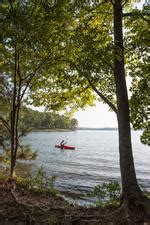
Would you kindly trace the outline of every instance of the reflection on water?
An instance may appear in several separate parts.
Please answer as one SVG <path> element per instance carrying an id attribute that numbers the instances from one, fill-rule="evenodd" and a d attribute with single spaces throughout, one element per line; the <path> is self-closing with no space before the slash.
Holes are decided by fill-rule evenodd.
<path id="1" fill-rule="evenodd" d="M 48 177 L 53 175 L 57 176 L 56 183 L 57 188 L 62 191 L 77 193 L 78 194 L 88 192 L 95 186 L 103 182 L 107 182 L 116 180 L 120 181 L 119 157 L 118 150 L 118 136 L 117 131 L 77 131 L 75 132 L 32 132 L 27 135 L 24 139 L 24 143 L 31 145 L 34 150 L 38 150 L 38 155 L 37 159 L 33 162 L 28 164 L 26 162 L 18 164 L 17 169 L 18 173 L 29 175 L 34 174 L 42 165 Z M 150 157 L 150 152 L 147 146 L 142 145 L 139 140 L 140 132 L 132 132 L 132 138 L 136 171 L 139 182 L 143 188 L 150 191 L 150 165 L 149 161 Z M 68 138 L 68 145 L 76 146 L 76 150 L 73 151 L 69 150 L 63 150 L 55 148 L 55 144 L 58 144 L 61 140 Z"/>

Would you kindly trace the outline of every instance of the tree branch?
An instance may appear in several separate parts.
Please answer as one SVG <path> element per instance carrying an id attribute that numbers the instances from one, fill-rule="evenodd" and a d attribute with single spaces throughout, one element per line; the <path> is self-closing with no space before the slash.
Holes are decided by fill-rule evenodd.
<path id="1" fill-rule="evenodd" d="M 117 114 L 117 109 L 115 105 L 111 102 L 108 100 L 110 99 L 108 99 L 99 91 L 97 89 L 90 79 L 89 78 L 88 76 L 83 75 L 88 81 L 93 90 L 99 95 L 99 98 L 100 96 L 102 100 L 107 104 L 108 104 L 111 109 Z M 70 64 L 71 65 L 75 68 L 76 68 L 76 69 L 79 73 L 83 74 L 83 72 L 75 65 L 76 64 L 71 61 L 68 61 Z"/>
<path id="2" fill-rule="evenodd" d="M 122 3 L 122 8 L 125 6 L 128 0 L 125 0 L 123 4 Z"/>
<path id="3" fill-rule="evenodd" d="M 89 85 L 88 84 L 85 88 L 78 93 L 79 95 L 89 88 L 91 86 Z"/>
<path id="4" fill-rule="evenodd" d="M 107 65 L 113 70 L 114 70 L 113 66 L 110 62 L 109 64 L 108 61 L 103 58 L 98 58 Z"/>
<path id="5" fill-rule="evenodd" d="M 146 13 L 143 12 L 135 15 L 133 12 L 127 12 L 129 13 L 124 13 L 123 12 L 122 17 L 126 17 L 137 16 L 135 17 L 139 16 L 137 17 L 146 16 L 149 14 L 145 12 Z"/>
<path id="6" fill-rule="evenodd" d="M 11 0 L 9 0 L 9 3 L 12 11 L 13 13 L 13 1 Z"/>
<path id="7" fill-rule="evenodd" d="M 24 80 L 28 79 L 25 87 L 20 97 L 20 101 L 21 101 L 27 89 L 28 88 L 31 81 L 36 74 L 37 72 L 49 58 L 51 54 L 49 54 L 36 68 L 35 70 L 23 79 Z"/>
<path id="8" fill-rule="evenodd" d="M 116 107 L 113 103 L 109 101 L 109 99 L 104 96 L 95 86 L 87 76 L 86 77 L 89 83 L 92 88 L 99 96 L 99 98 L 100 96 L 102 100 L 109 105 L 109 106 L 117 115 L 118 112 L 116 111 L 118 111 Z"/>
<path id="9" fill-rule="evenodd" d="M 10 134 L 11 133 L 11 129 L 9 124 L 8 123 L 4 118 L 0 116 L 0 122 L 1 120 L 4 126 L 7 130 Z"/>
<path id="10" fill-rule="evenodd" d="M 115 4 L 114 0 L 110 0 L 111 4 L 114 5 Z"/>

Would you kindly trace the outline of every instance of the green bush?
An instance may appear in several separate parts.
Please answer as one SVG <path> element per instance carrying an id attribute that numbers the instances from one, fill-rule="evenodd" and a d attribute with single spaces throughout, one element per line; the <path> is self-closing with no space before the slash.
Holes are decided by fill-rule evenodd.
<path id="1" fill-rule="evenodd" d="M 8 175 L 7 175 L 0 171 L 0 181 L 4 181 L 4 180 L 8 179 Z"/>
<path id="2" fill-rule="evenodd" d="M 47 177 L 45 171 L 44 172 L 43 167 L 41 167 L 38 171 L 36 175 L 34 177 L 28 178 L 17 178 L 17 182 L 21 185 L 25 187 L 29 190 L 31 190 L 35 192 L 41 192 L 39 193 L 47 192 L 51 193 L 55 195 L 57 194 L 57 190 L 56 190 L 54 185 L 55 185 L 56 178 L 57 177 L 53 176 L 50 178 Z"/>
<path id="3" fill-rule="evenodd" d="M 120 201 L 121 191 L 121 187 L 119 183 L 117 182 L 112 182 L 108 183 L 103 183 L 102 185 L 98 185 L 94 187 L 94 189 L 90 194 L 90 196 L 92 196 L 96 198 L 96 205 L 99 207 L 111 206 L 115 206 L 119 205 Z"/>

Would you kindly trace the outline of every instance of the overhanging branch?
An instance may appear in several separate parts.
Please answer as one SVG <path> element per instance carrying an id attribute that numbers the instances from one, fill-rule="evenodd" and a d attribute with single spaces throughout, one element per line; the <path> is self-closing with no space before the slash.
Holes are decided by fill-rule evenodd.
<path id="1" fill-rule="evenodd" d="M 137 14 L 136 14 L 132 12 L 127 12 L 129 13 L 124 13 L 123 12 L 122 17 L 134 17 L 132 16 L 141 17 L 142 19 L 146 19 L 142 17 L 144 16 L 148 16 L 148 13 L 144 12 Z M 147 21 L 149 21 L 148 18 Z"/>
<path id="2" fill-rule="evenodd" d="M 39 64 L 32 73 L 31 73 L 22 80 L 24 80 L 28 79 L 26 83 L 26 85 L 21 95 L 20 96 L 20 101 L 21 101 L 26 91 L 29 86 L 31 81 L 36 74 L 37 72 L 44 64 L 49 58 L 51 54 L 50 54 L 40 63 Z"/>
<path id="3" fill-rule="evenodd" d="M 95 86 L 92 82 L 88 77 L 86 77 L 89 83 L 92 88 L 98 95 L 107 105 L 108 103 L 108 105 L 117 115 L 117 109 L 115 105 L 111 102 L 110 101 L 110 100 L 103 95 Z"/>
<path id="4" fill-rule="evenodd" d="M 88 81 L 93 90 L 99 95 L 99 98 L 100 96 L 102 100 L 107 104 L 108 104 L 111 109 L 117 114 L 117 109 L 115 105 L 111 102 L 110 101 L 110 100 L 103 95 L 95 86 L 89 78 L 88 76 L 83 75 Z M 75 68 L 76 68 L 77 71 L 81 74 L 83 74 L 83 72 L 79 69 L 77 65 L 71 61 L 69 61 L 70 65 L 71 65 Z"/>

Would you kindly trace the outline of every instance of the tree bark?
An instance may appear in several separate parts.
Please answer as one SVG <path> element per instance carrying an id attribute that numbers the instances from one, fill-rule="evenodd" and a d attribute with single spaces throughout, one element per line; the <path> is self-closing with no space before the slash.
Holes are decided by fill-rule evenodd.
<path id="1" fill-rule="evenodd" d="M 126 216 L 132 220 L 133 220 L 133 215 L 135 216 L 136 220 L 141 221 L 150 221 L 150 199 L 145 197 L 138 185 L 135 171 L 133 155 L 132 151 L 131 136 L 130 122 L 129 109 L 128 97 L 125 76 L 125 71 L 124 64 L 125 66 L 124 57 L 123 37 L 122 20 L 122 9 L 121 0 L 115 0 L 113 4 L 114 16 L 114 73 L 116 89 L 117 105 L 118 110 L 117 117 L 118 121 L 119 139 L 120 166 L 123 196 L 123 203 L 122 205 L 125 209 Z"/>
<path id="2" fill-rule="evenodd" d="M 10 177 L 12 178 L 14 174 L 15 161 L 14 158 L 15 145 L 16 133 L 15 134 L 16 128 L 15 130 L 16 124 L 16 106 L 17 90 L 17 54 L 16 45 L 15 47 L 15 57 L 14 61 L 15 59 L 14 74 L 14 79 L 13 96 L 12 104 L 11 119 L 10 117 L 11 121 L 11 158 L 10 173 Z"/>
<path id="3" fill-rule="evenodd" d="M 118 112 L 117 117 L 118 121 L 119 139 L 120 164 L 121 176 L 122 185 L 123 193 L 123 197 L 127 199 L 133 198 L 133 196 L 139 195 L 143 194 L 142 193 L 137 183 L 136 175 L 135 171 L 134 162 L 132 151 L 131 136 L 130 122 L 129 109 L 128 97 L 125 77 L 124 60 L 123 34 L 122 25 L 122 11 L 121 0 L 115 0 L 114 5 L 113 3 L 114 15 L 114 73 L 116 89 L 117 103 Z"/>
<path id="4" fill-rule="evenodd" d="M 19 57 L 19 50 L 18 52 L 16 45 L 15 47 L 15 57 L 14 76 L 13 100 L 11 118 L 11 164 L 10 173 L 10 177 L 12 177 L 15 175 L 15 171 L 16 159 L 19 142 L 18 128 L 19 118 L 20 108 L 21 100 L 20 95 L 21 97 L 21 92 L 22 82 L 20 74 Z"/>

